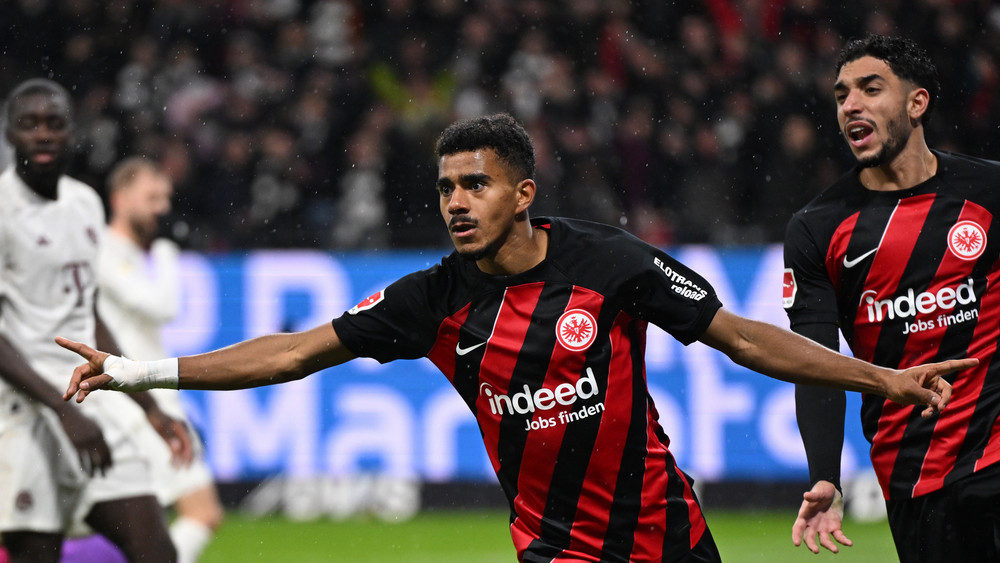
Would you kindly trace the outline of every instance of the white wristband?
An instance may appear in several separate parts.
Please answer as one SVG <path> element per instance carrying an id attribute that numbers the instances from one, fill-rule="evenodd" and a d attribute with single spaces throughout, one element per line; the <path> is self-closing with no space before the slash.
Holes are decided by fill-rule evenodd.
<path id="1" fill-rule="evenodd" d="M 174 358 L 152 361 L 135 361 L 119 356 L 109 355 L 103 365 L 104 372 L 112 377 L 106 388 L 122 391 L 143 391 L 154 388 L 178 389 L 179 379 L 178 359 Z"/>

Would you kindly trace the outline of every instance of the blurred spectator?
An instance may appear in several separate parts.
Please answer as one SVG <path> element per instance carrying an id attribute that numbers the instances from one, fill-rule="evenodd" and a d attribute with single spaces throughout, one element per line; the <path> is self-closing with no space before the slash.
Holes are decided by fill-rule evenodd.
<path id="1" fill-rule="evenodd" d="M 1000 159 L 1000 23 L 1000 7 L 987 0 L 861 0 L 851 5 L 809 0 L 767 3 L 760 0 L 577 0 L 561 2 L 538 0 L 270 0 L 211 2 L 192 0 L 10 0 L 0 3 L 0 21 L 12 22 L 0 40 L 0 92 L 39 72 L 68 85 L 82 102 L 75 175 L 102 186 L 109 164 L 130 153 L 159 159 L 174 176 L 179 195 L 174 219 L 187 246 L 205 251 L 253 246 L 363 248 L 443 245 L 433 187 L 436 173 L 428 158 L 437 131 L 455 119 L 506 109 L 522 120 L 537 144 L 539 177 L 552 191 L 541 194 L 534 213 L 568 214 L 618 223 L 661 245 L 673 242 L 757 243 L 779 240 L 790 199 L 805 202 L 828 182 L 827 170 L 841 166 L 844 148 L 818 132 L 828 126 L 834 56 L 845 39 L 872 32 L 905 34 L 930 47 L 948 87 L 928 132 L 938 146 Z"/>

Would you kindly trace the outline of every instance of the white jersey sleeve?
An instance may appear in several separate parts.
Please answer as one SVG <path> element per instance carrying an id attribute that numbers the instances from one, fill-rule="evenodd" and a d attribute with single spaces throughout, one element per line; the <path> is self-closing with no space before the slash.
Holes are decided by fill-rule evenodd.
<path id="1" fill-rule="evenodd" d="M 98 312 L 113 334 L 124 355 L 134 360 L 151 360 L 164 358 L 166 354 L 162 340 L 162 327 L 176 316 L 179 306 L 179 249 L 170 241 L 158 239 L 148 253 L 131 241 L 109 229 L 99 256 L 98 269 Z"/>

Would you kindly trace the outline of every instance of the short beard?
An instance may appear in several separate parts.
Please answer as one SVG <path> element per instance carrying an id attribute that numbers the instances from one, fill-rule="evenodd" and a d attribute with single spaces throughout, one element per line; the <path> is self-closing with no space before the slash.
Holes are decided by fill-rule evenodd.
<path id="1" fill-rule="evenodd" d="M 881 150 L 876 154 L 870 157 L 857 159 L 861 168 L 871 168 L 881 166 L 890 162 L 901 153 L 907 142 L 911 133 L 907 125 L 909 117 L 904 113 L 899 118 L 890 120 L 887 126 L 888 137 L 883 143 Z"/>
<path id="2" fill-rule="evenodd" d="M 501 244 L 499 238 L 498 238 L 484 246 L 478 250 L 463 252 L 459 250 L 459 255 L 463 258 L 470 261 L 475 262 L 488 257 L 495 255 Z"/>
<path id="3" fill-rule="evenodd" d="M 475 262 L 488 257 L 496 256 L 496 255 L 503 243 L 505 236 L 499 236 L 478 250 L 470 251 L 458 251 L 460 257 L 470 261 Z"/>
<path id="4" fill-rule="evenodd" d="M 469 252 L 459 252 L 459 256 L 464 259 L 471 262 L 476 262 L 486 257 L 488 253 L 488 247 L 475 251 Z"/>

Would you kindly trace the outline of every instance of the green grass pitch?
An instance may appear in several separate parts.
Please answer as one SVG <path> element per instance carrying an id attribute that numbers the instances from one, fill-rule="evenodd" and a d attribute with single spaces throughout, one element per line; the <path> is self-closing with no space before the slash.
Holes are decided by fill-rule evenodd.
<path id="1" fill-rule="evenodd" d="M 256 562 L 325 563 L 335 562 L 354 563 L 394 562 L 407 563 L 510 563 L 516 561 L 507 528 L 507 516 L 504 512 L 463 510 L 459 511 L 427 511 L 406 522 L 388 523 L 372 519 L 326 520 L 295 522 L 282 517 L 250 518 L 234 512 L 229 514 L 221 530 L 202 558 L 202 563 Z M 845 524 L 845 532 L 855 543 L 854 547 L 842 547 L 840 555 L 824 553 L 813 555 L 803 546 L 795 549 L 790 540 L 794 511 L 757 513 L 708 510 L 706 516 L 726 563 L 790 563 L 795 562 L 884 563 L 897 561 L 887 523 L 861 523 L 848 520 Z"/>

